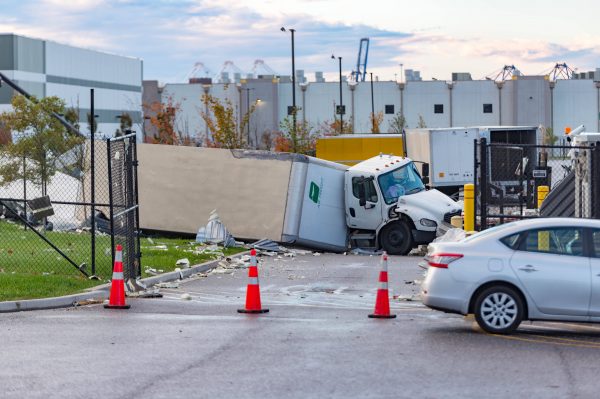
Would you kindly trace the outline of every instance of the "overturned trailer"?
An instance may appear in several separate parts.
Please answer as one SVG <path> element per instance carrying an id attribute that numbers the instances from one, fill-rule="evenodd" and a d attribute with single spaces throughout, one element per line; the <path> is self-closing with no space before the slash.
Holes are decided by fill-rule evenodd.
<path id="1" fill-rule="evenodd" d="M 408 158 L 389 155 L 374 157 L 351 167 L 302 155 L 261 151 L 230 150 L 152 145 L 141 145 L 138 150 L 140 166 L 139 180 L 140 224 L 143 229 L 193 233 L 206 223 L 207 216 L 215 209 L 230 232 L 239 239 L 267 238 L 275 241 L 340 252 L 351 246 L 384 248 L 390 253 L 405 254 L 417 245 L 427 243 L 449 227 L 450 217 L 461 213 L 461 205 L 438 191 L 426 189 L 427 177 L 420 176 L 414 163 Z"/>

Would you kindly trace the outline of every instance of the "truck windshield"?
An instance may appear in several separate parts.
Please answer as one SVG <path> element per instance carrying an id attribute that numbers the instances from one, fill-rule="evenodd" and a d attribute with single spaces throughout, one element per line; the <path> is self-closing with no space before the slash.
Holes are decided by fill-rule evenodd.
<path id="1" fill-rule="evenodd" d="M 401 167 L 381 175 L 377 178 L 386 204 L 390 204 L 396 202 L 400 196 L 413 194 L 421 191 L 425 189 L 420 176 L 413 162 L 411 162 Z"/>

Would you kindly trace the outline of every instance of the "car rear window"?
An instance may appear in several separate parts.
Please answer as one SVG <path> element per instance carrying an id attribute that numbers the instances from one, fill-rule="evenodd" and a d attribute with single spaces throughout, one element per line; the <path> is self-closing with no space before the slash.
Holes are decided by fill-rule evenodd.
<path id="1" fill-rule="evenodd" d="M 499 240 L 502 242 L 502 243 L 511 249 L 516 250 L 516 249 L 519 239 L 521 233 L 516 233 L 505 237 Z"/>

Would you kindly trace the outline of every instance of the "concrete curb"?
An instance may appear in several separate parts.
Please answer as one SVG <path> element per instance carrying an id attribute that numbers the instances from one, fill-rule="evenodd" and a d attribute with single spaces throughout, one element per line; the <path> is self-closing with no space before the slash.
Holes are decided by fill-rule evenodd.
<path id="1" fill-rule="evenodd" d="M 4 313 L 24 311 L 63 308 L 75 306 L 77 302 L 92 300 L 108 300 L 110 284 L 106 284 L 100 286 L 92 287 L 93 291 L 77 294 L 59 297 L 0 302 L 0 313 Z M 163 282 L 173 281 L 189 277 L 194 274 L 200 273 L 204 273 L 214 268 L 222 260 L 213 260 L 179 271 L 169 272 L 156 276 L 145 278 L 140 280 L 143 284 L 149 288 L 154 285 Z M 249 253 L 249 251 L 245 251 L 232 256 L 233 258 L 242 256 Z"/>
<path id="2" fill-rule="evenodd" d="M 59 297 L 26 300 L 14 301 L 0 302 L 0 313 L 4 313 L 13 312 L 35 310 L 50 309 L 70 307 L 74 306 L 76 302 L 91 300 L 104 300 L 108 298 L 108 291 L 96 290 L 89 292 Z"/>

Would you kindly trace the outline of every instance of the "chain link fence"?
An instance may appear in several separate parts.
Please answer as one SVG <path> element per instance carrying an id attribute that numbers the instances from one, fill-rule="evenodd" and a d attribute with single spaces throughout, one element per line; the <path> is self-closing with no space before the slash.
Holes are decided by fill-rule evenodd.
<path id="1" fill-rule="evenodd" d="M 541 216 L 548 217 L 577 217 L 600 218 L 600 196 L 597 192 L 600 188 L 600 181 L 597 170 L 600 166 L 600 147 L 586 146 L 511 144 L 489 143 L 484 138 L 475 143 L 476 199 L 477 222 L 480 230 L 510 221 Z"/>
<path id="2" fill-rule="evenodd" d="M 105 280 L 110 280 L 114 263 L 114 249 L 116 244 L 122 244 L 124 249 L 124 267 L 127 278 L 139 277 L 139 254 L 137 200 L 137 187 L 135 133 L 115 139 L 88 141 L 63 154 L 53 166 L 56 172 L 43 181 L 39 177 L 40 163 L 28 156 L 18 160 L 0 152 L 0 168 L 12 168 L 12 180 L 7 181 L 0 178 L 0 273 L 23 275 L 45 275 L 95 277 Z"/>

